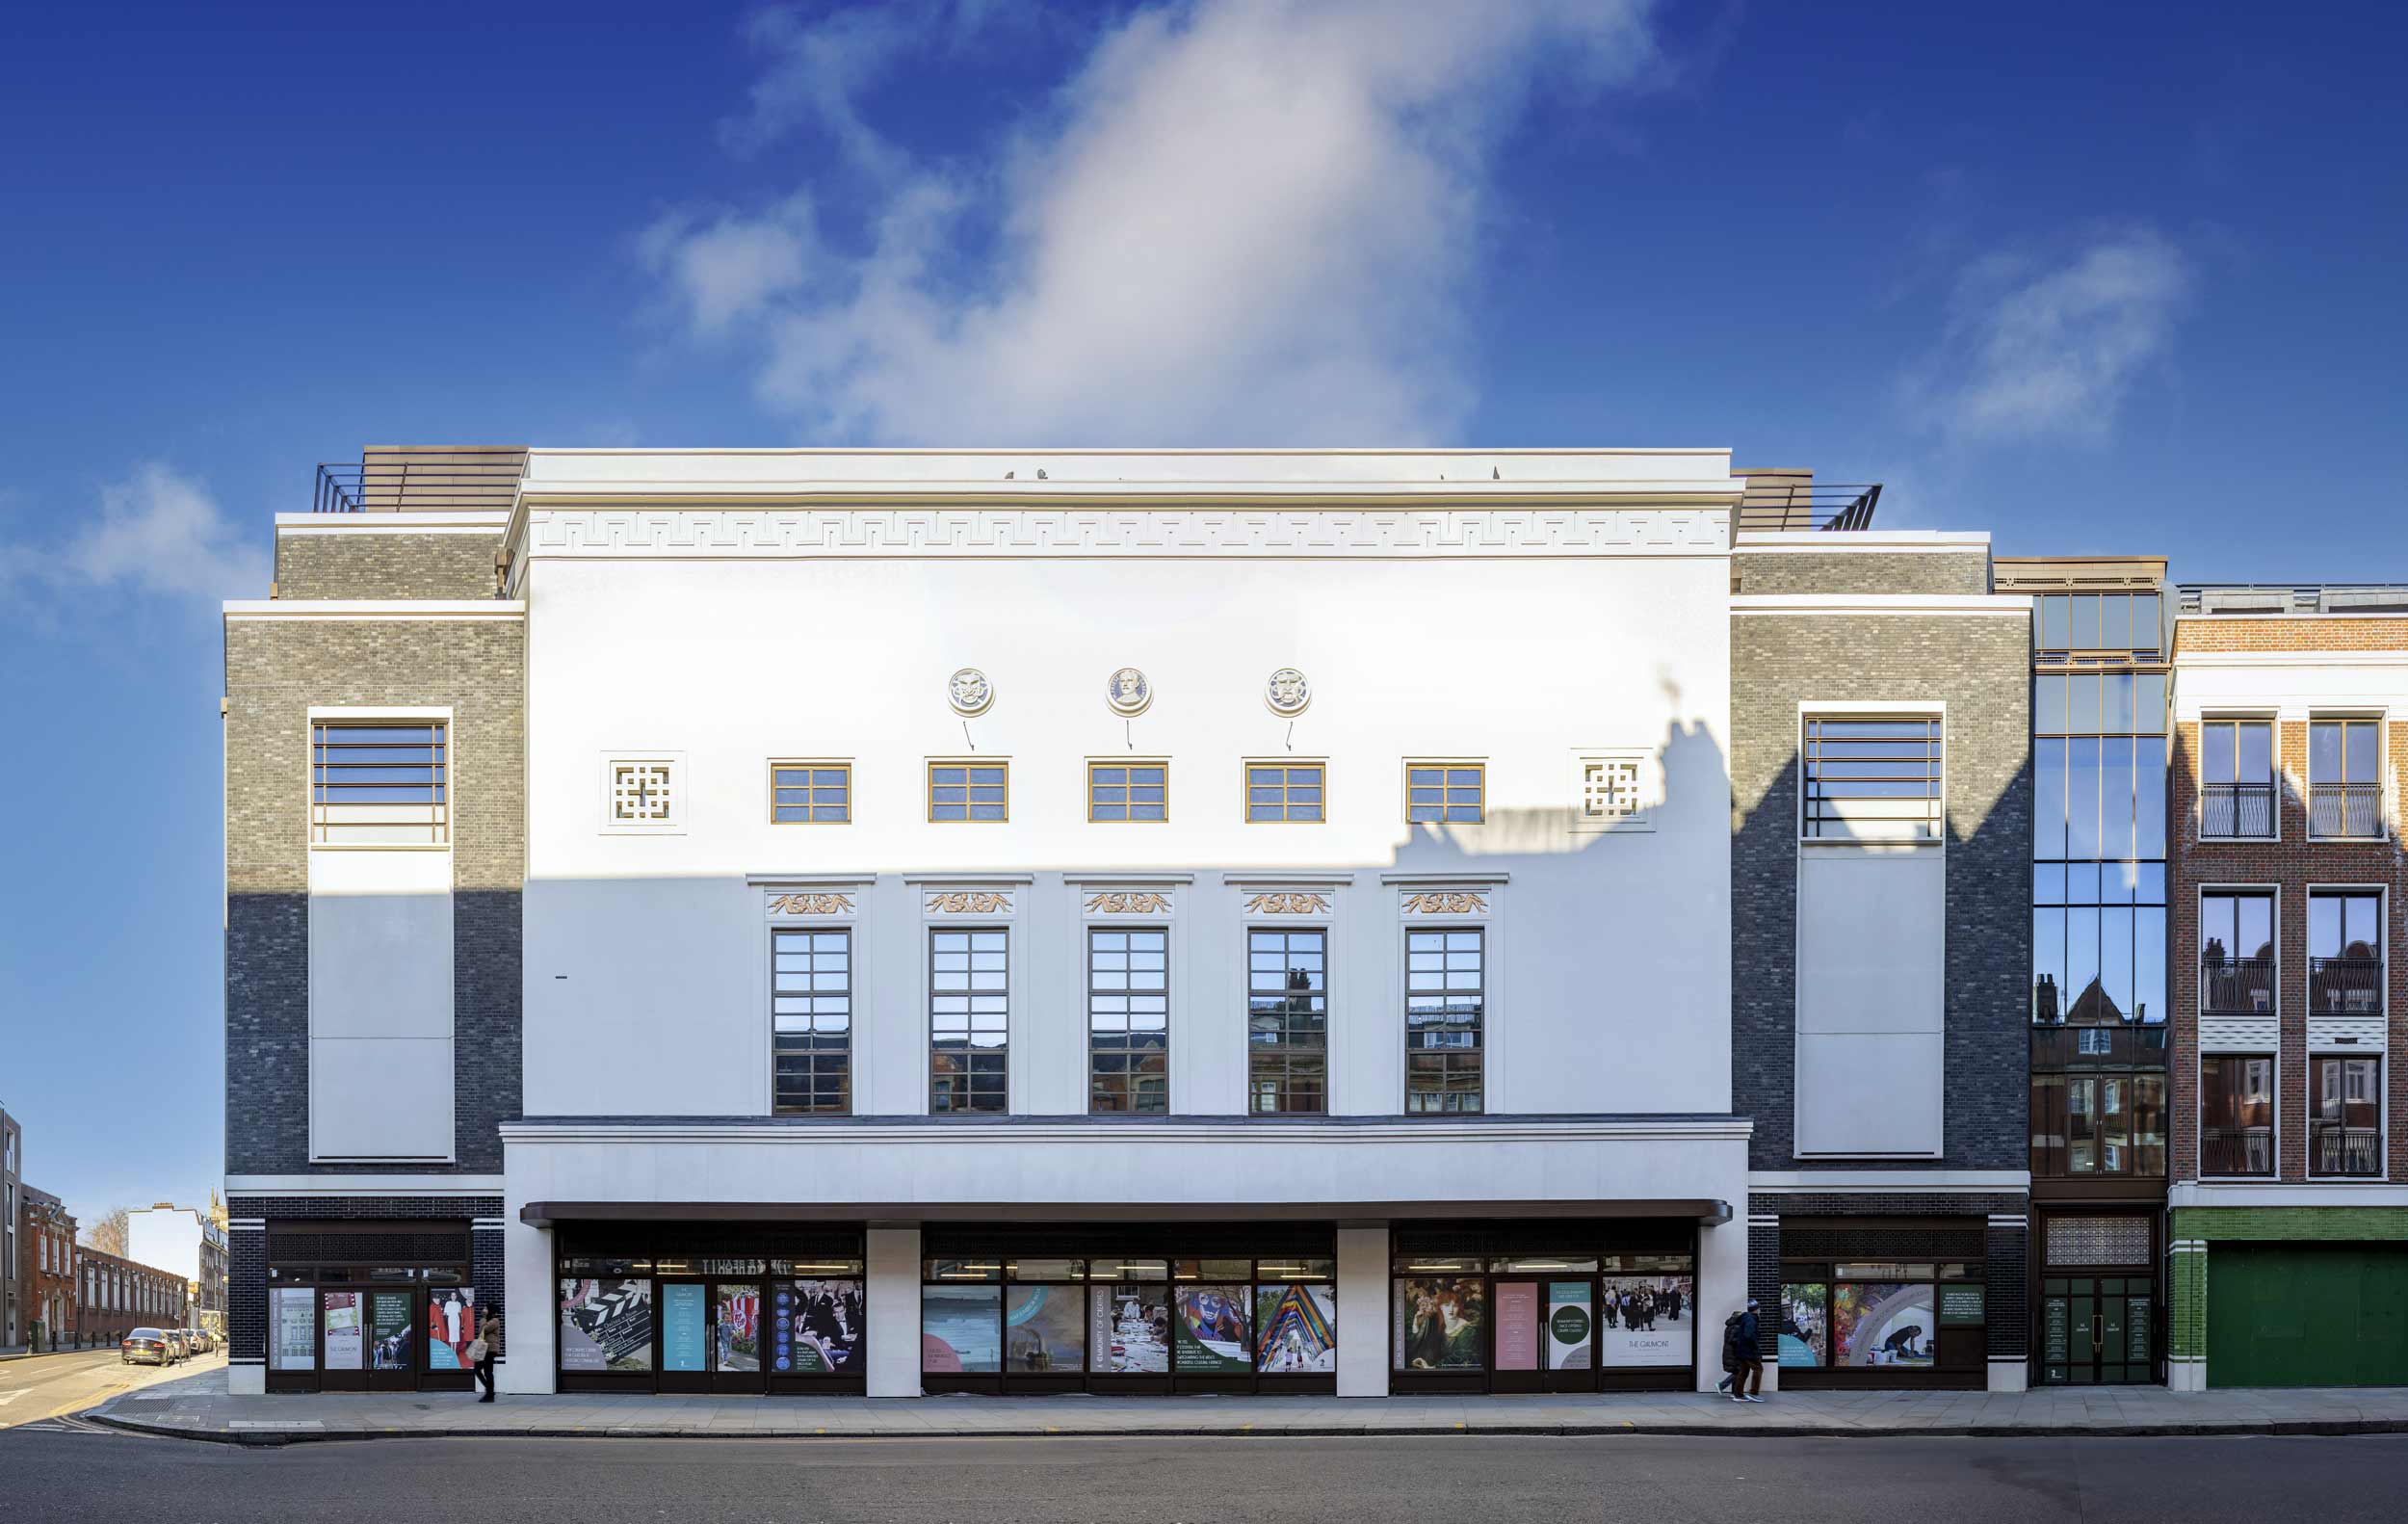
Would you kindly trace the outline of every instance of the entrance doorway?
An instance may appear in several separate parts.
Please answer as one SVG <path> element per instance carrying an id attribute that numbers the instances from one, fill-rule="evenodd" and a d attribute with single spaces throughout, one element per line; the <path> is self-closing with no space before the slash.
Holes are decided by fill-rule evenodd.
<path id="1" fill-rule="evenodd" d="M 2155 1313 L 2155 1283 L 2150 1276 L 2079 1276 L 2046 1278 L 2043 1289 L 2041 1333 L 2043 1379 L 2046 1384 L 2140 1384 L 2154 1380 L 2155 1353 L 2152 1331 Z"/>

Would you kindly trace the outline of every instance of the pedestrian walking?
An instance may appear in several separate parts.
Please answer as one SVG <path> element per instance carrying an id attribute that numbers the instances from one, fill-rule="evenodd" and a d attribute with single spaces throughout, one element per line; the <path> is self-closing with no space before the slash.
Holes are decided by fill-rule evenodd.
<path id="1" fill-rule="evenodd" d="M 471 1363 L 475 1380 L 483 1384 L 484 1395 L 477 1400 L 482 1403 L 495 1402 L 495 1363 L 502 1336 L 501 1319 L 495 1315 L 488 1315 L 484 1320 L 477 1337 L 471 1341 L 466 1352 Z"/>
<path id="2" fill-rule="evenodd" d="M 1733 1400 L 1760 1403 L 1763 1370 L 1759 1302 L 1751 1298 L 1726 1327 L 1726 1338 L 1733 1346 L 1734 1360 L 1730 1388 Z"/>

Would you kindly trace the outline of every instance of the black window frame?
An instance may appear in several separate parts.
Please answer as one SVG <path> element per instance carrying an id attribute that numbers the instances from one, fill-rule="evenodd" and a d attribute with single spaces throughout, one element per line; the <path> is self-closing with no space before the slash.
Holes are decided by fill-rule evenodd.
<path id="1" fill-rule="evenodd" d="M 1404 943 L 1404 1023 L 1405 1068 L 1403 1109 L 1407 1116 L 1472 1116 L 1484 1114 L 1487 993 L 1485 928 L 1476 925 L 1408 926 Z M 1417 976 L 1416 959 L 1438 959 L 1436 992 L 1449 1009 L 1457 996 L 1468 991 L 1475 1004 L 1469 1022 L 1451 1019 L 1417 1022 Z M 1475 960 L 1472 984 L 1455 985 L 1457 938 L 1470 937 Z M 1469 1043 L 1431 1044 L 1418 1039 L 1436 1035 L 1468 1035 Z M 1433 1088 L 1416 1088 L 1416 1073 L 1436 1070 L 1440 1082 Z M 1474 1083 L 1468 1091 L 1449 1083 L 1467 1073 Z M 1435 938 L 1436 948 L 1416 945 Z M 1469 1104 L 1447 1104 L 1451 1099 L 1459 1102 L 1468 1095 Z M 1437 1058 L 1435 1064 L 1420 1061 Z"/>
<path id="2" fill-rule="evenodd" d="M 1171 986 L 1168 928 L 1164 926 L 1089 925 L 1086 941 L 1086 971 L 1088 1067 L 1088 1114 L 1168 1116 L 1169 1014 Z M 1154 941 L 1161 959 L 1157 989 L 1137 990 L 1137 937 Z M 1113 951 L 1100 944 L 1108 937 L 1122 937 L 1123 984 L 1115 989 L 1099 984 L 1099 979 L 1114 971 L 1098 967 L 1098 958 Z M 1160 996 L 1159 1028 L 1150 1034 L 1154 1041 L 1140 1042 L 1135 1005 L 1141 996 Z M 1142 1104 L 1140 1078 L 1149 1079 L 1152 1104 Z M 1107 1094 L 1115 1094 L 1121 1104 L 1106 1104 Z M 1100 1025 L 1117 1017 L 1117 1028 Z M 1105 1008 L 1116 1002 L 1123 1008 L 1116 1012 Z"/>
<path id="3" fill-rule="evenodd" d="M 929 1073 L 929 1106 L 931 1115 L 1008 1116 L 1010 1105 L 1010 927 L 994 925 L 939 926 L 929 926 L 925 945 L 927 958 Z M 963 976 L 977 976 L 976 958 L 984 951 L 1001 952 L 1001 983 L 992 990 L 980 989 L 973 977 L 959 984 L 948 983 L 939 959 L 948 950 L 943 944 L 950 937 L 962 937 Z M 983 1047 L 979 1044 L 977 1015 L 1000 1014 L 999 1039 Z M 960 1023 L 939 1020 L 955 1013 L 944 1009 L 945 1001 L 961 999 Z M 1000 1012 L 980 1012 L 976 1002 L 990 994 L 1000 1001 Z M 985 1055 L 991 1063 L 965 1062 L 948 1070 L 946 1060 L 950 1054 L 968 1062 Z M 993 948 L 982 947 L 980 938 L 996 938 Z"/>
<path id="4" fill-rule="evenodd" d="M 779 1115 L 850 1115 L 852 1110 L 851 1066 L 855 989 L 855 945 L 851 927 L 773 926 L 772 930 L 772 1114 Z M 824 938 L 841 942 L 843 985 L 831 994 L 824 994 L 819 985 Z M 784 946 L 799 940 L 808 962 L 805 987 L 785 989 Z M 789 1104 L 789 1061 L 799 1060 L 792 1071 L 805 1079 L 800 1090 L 808 1104 Z M 798 1034 L 783 1030 L 781 1022 L 790 1015 L 801 1015 L 807 1023 Z M 841 1013 L 842 1028 L 822 1029 L 819 1018 L 828 1013 Z M 832 998 L 841 998 L 842 1012 L 823 1012 L 819 1006 Z M 807 1008 L 794 1012 L 781 1008 L 784 1002 L 800 999 Z M 838 1043 L 823 1041 L 831 1030 L 842 1038 Z M 788 1043 L 790 1037 L 808 1038 L 804 1043 Z M 832 1087 L 821 1083 L 832 1074 L 837 1083 Z M 834 1104 L 824 1104 L 823 1097 L 832 1093 Z"/>
<path id="5" fill-rule="evenodd" d="M 2279 1164 L 2279 1065 L 2274 1053 L 2235 1051 L 2201 1054 L 2196 1100 L 2199 1157 L 2198 1177 L 2205 1179 L 2268 1179 L 2276 1177 Z M 2238 1141 L 2241 1168 L 2209 1168 L 2211 1141 L 2210 1106 L 2222 1098 L 2230 1107 L 2231 1124 L 2217 1126 L 2213 1131 Z M 2250 1085 L 2247 1068 L 2234 1070 L 2233 1065 L 2264 1065 L 2263 1089 Z M 2263 1105 L 2266 1117 L 2262 1125 L 2245 1120 L 2244 1107 Z M 2263 1164 L 2251 1159 L 2263 1142 Z"/>
<path id="6" fill-rule="evenodd" d="M 1945 832 L 1946 719 L 1938 712 L 1864 713 L 1837 711 L 1802 715 L 1798 735 L 1799 760 L 1798 830 L 1802 840 L 1841 842 L 1941 841 Z M 1924 806 L 1920 821 L 1902 812 L 1895 816 L 1868 815 L 1852 821 L 1841 806 L 1849 801 L 1894 802 L 1920 799 Z M 1863 828 L 1883 821 L 1913 827 L 1903 831 L 1869 831 Z"/>
<path id="7" fill-rule="evenodd" d="M 1247 1099 L 1249 1115 L 1326 1116 L 1329 1110 L 1329 927 L 1317 925 L 1300 927 L 1254 926 L 1246 928 L 1247 982 Z M 1299 987 L 1293 980 L 1300 971 L 1294 961 L 1298 938 L 1309 939 L 1320 965 L 1318 989 L 1309 982 Z M 1279 957 L 1281 983 L 1276 987 L 1258 983 L 1257 959 L 1268 950 Z M 1309 1106 L 1291 1103 L 1309 1092 L 1297 1086 L 1298 1063 L 1310 1064 L 1318 1057 L 1318 1079 L 1308 1090 L 1317 1102 Z M 1303 996 L 1305 1023 L 1297 1023 L 1295 1003 Z M 1278 1040 L 1265 1043 L 1257 1039 L 1266 1030 L 1277 1035 Z M 1318 1042 L 1297 1042 L 1298 1034 L 1317 1035 Z M 1276 949 L 1267 949 L 1265 938 L 1278 938 Z M 1274 1074 L 1269 1091 L 1264 1089 L 1267 1074 Z"/>

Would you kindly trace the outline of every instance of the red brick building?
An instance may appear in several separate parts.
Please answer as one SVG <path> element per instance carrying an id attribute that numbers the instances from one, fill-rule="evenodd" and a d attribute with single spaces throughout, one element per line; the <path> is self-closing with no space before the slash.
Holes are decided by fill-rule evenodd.
<path id="1" fill-rule="evenodd" d="M 2193 587 L 2182 589 L 2173 646 L 2171 997 L 2174 1107 L 2170 1246 L 2172 1385 L 2408 1383 L 2408 1078 L 2391 1052 L 2408 1038 L 2408 961 L 2395 957 L 2408 875 L 2399 830 L 2408 769 L 2408 587 Z"/>
<path id="2" fill-rule="evenodd" d="M 73 1265 L 76 1224 L 58 1197 L 29 1185 L 21 1188 L 18 1235 L 28 1347 L 37 1351 L 69 1347 L 73 1340 L 75 1305 Z"/>
<path id="3" fill-rule="evenodd" d="M 76 1326 L 86 1345 L 114 1343 L 135 1327 L 181 1326 L 189 1323 L 187 1284 L 180 1275 L 80 1245 L 75 1249 Z"/>

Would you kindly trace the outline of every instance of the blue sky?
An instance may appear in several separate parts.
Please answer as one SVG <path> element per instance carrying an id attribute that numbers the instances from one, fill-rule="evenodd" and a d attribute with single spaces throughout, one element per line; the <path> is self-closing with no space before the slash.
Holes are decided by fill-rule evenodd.
<path id="1" fill-rule="evenodd" d="M 31 1175 L 83 1210 L 205 1194 L 220 1163 L 219 598 L 264 593 L 268 514 L 306 508 L 311 465 L 373 442 L 1731 444 L 1744 463 L 1815 466 L 1826 481 L 1885 481 L 1892 523 L 1992 530 L 2002 554 L 2168 551 L 2181 577 L 2408 578 L 2408 520 L 2394 460 L 2405 424 L 2408 111 L 2385 71 L 2408 26 L 2386 8 L 1773 5 L 1207 0 L 1188 5 L 613 6 L 15 7 L 0 31 L 0 666 L 18 723 L 11 870 L 0 882 L 0 1101 L 26 1119 Z"/>

